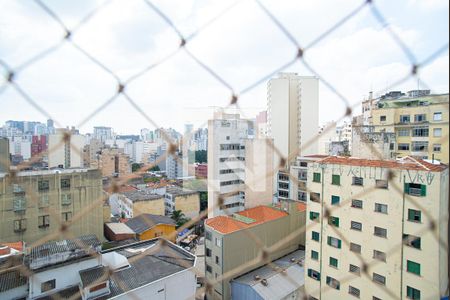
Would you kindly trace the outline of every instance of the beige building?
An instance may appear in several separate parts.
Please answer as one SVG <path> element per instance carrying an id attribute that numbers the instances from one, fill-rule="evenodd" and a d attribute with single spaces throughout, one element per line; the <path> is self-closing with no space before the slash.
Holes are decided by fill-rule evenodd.
<path id="1" fill-rule="evenodd" d="M 417 97 L 415 91 L 410 91 L 407 95 L 395 98 L 389 97 L 378 100 L 377 105 L 378 108 L 372 110 L 372 124 L 375 132 L 386 132 L 395 133 L 397 141 L 396 146 L 396 157 L 412 156 L 420 158 L 430 159 L 434 158 L 445 163 L 449 163 L 449 128 L 448 124 L 449 120 L 449 94 L 434 95 L 420 93 Z"/>
<path id="2" fill-rule="evenodd" d="M 406 157 L 397 161 L 373 160 L 343 157 L 327 157 L 308 165 L 308 179 L 309 201 L 307 208 L 306 257 L 305 268 L 306 272 L 305 289 L 310 299 L 349 299 L 354 297 L 362 299 L 439 299 L 448 293 L 448 183 L 449 177 L 447 165 Z"/>
<path id="3" fill-rule="evenodd" d="M 352 136 L 352 156 L 370 159 L 384 159 L 391 160 L 396 158 L 397 154 L 396 137 L 395 133 L 391 132 L 371 132 L 366 130 L 368 126 L 357 126 L 359 125 L 353 127 Z"/>
<path id="4" fill-rule="evenodd" d="M 120 177 L 131 173 L 131 169 L 130 160 L 129 156 L 120 151 L 116 148 L 106 148 L 102 150 L 99 156 L 99 161 L 98 168 L 102 171 L 102 176 L 106 176 L 110 177 L 112 176 L 116 177 Z"/>
<path id="5" fill-rule="evenodd" d="M 139 215 L 144 213 L 156 215 L 165 215 L 165 200 L 163 195 L 153 194 L 146 191 L 138 190 L 134 191 L 130 191 L 119 194 L 117 200 L 119 208 L 120 215 L 124 218 L 132 218 Z"/>
<path id="6" fill-rule="evenodd" d="M 230 280 L 254 269 L 264 265 L 269 261 L 275 260 L 291 252 L 304 246 L 305 236 L 301 229 L 305 222 L 306 204 L 294 201 L 282 201 L 279 206 L 259 206 L 228 216 L 218 216 L 205 221 L 205 258 L 206 280 L 212 281 L 225 274 L 230 277 L 220 281 L 213 286 L 211 293 L 206 295 L 208 299 L 231 299 L 231 291 Z M 270 252 L 267 261 L 259 260 L 255 263 L 248 263 L 261 256 L 261 247 L 252 237 L 256 237 Z M 283 240 L 296 231 L 293 238 Z"/>
<path id="7" fill-rule="evenodd" d="M 15 179 L 5 173 L 0 173 L 0 241 L 10 242 L 19 241 L 31 243 L 60 231 L 62 224 L 70 225 L 69 232 L 75 236 L 95 234 L 99 240 L 103 240 L 103 218 L 102 183 L 99 171 L 82 169 L 64 170 L 21 171 L 17 173 Z"/>
<path id="8" fill-rule="evenodd" d="M 171 216 L 172 212 L 176 210 L 180 210 L 187 218 L 193 219 L 198 217 L 200 212 L 200 202 L 199 193 L 195 191 L 185 190 L 181 188 L 177 187 L 167 187 L 165 195 L 165 216 Z"/>

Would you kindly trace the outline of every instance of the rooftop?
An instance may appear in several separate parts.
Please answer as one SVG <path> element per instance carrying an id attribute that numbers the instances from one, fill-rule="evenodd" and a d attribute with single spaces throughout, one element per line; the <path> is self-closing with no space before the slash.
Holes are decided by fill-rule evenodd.
<path id="1" fill-rule="evenodd" d="M 167 187 L 166 192 L 168 194 L 170 194 L 174 196 L 185 195 L 189 195 L 198 193 L 199 192 L 195 191 L 179 188 L 181 187 L 172 186 L 171 187 Z"/>
<path id="2" fill-rule="evenodd" d="M 149 193 L 141 190 L 137 190 L 135 191 L 124 192 L 123 194 L 124 196 L 132 201 L 132 202 L 143 201 L 155 200 L 163 198 L 163 196 L 161 195 Z"/>
<path id="3" fill-rule="evenodd" d="M 60 169 L 40 170 L 28 170 L 20 171 L 15 174 L 15 176 L 21 177 L 30 176 L 34 176 L 41 175 L 41 176 L 45 175 L 64 174 L 81 173 L 85 173 L 91 171 L 97 171 L 93 169 L 81 168 L 72 168 L 70 169 Z M 0 173 L 0 178 L 4 177 L 9 173 Z"/>
<path id="4" fill-rule="evenodd" d="M 129 227 L 126 224 L 122 223 L 106 223 L 105 226 L 107 226 L 115 234 L 134 234 L 135 232 Z"/>
<path id="5" fill-rule="evenodd" d="M 305 254 L 304 250 L 297 250 L 279 259 L 272 262 L 271 266 L 266 265 L 242 275 L 232 280 L 231 284 L 239 284 L 251 286 L 252 289 L 263 299 L 282 299 L 290 294 L 304 285 L 304 270 L 303 265 Z"/>
<path id="6" fill-rule="evenodd" d="M 274 207 L 266 206 L 258 206 L 253 208 L 242 211 L 237 213 L 233 216 L 219 216 L 209 219 L 205 221 L 207 225 L 211 227 L 215 230 L 221 232 L 219 233 L 227 234 L 243 229 L 251 227 L 270 221 L 278 219 L 284 217 L 289 214 Z"/>
<path id="7" fill-rule="evenodd" d="M 444 164 L 440 163 L 432 163 L 428 161 L 413 158 L 408 156 L 398 160 L 374 160 L 352 157 L 330 156 L 318 161 L 318 163 L 325 164 L 335 164 L 357 166 L 377 167 L 382 168 L 398 169 L 411 170 L 424 171 L 441 172 L 445 170 L 448 166 Z"/>
<path id="8" fill-rule="evenodd" d="M 3 292 L 22 286 L 26 284 L 27 284 L 27 280 L 26 276 L 23 275 L 19 269 L 15 268 L 15 269 L 8 270 L 0 272 L 0 293 Z"/>
<path id="9" fill-rule="evenodd" d="M 165 216 L 148 214 L 142 214 L 138 216 L 130 219 L 125 223 L 133 232 L 139 234 L 159 224 L 176 225 L 175 221 L 169 217 Z"/>

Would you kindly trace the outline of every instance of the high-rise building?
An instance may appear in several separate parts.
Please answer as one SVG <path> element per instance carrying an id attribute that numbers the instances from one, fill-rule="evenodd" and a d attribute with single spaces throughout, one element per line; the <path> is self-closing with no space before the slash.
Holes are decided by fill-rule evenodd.
<path id="1" fill-rule="evenodd" d="M 62 129 L 64 130 L 59 129 L 54 135 L 49 135 L 48 150 L 48 166 L 51 168 L 55 167 L 70 168 L 78 168 L 83 167 L 83 151 L 85 139 L 83 135 L 74 135 L 70 134 L 68 139 L 64 141 L 64 134 L 69 131 Z"/>
<path id="2" fill-rule="evenodd" d="M 267 93 L 268 105 L 267 116 L 268 136 L 274 139 L 274 145 L 278 150 L 282 157 L 276 156 L 273 163 L 278 167 L 281 159 L 291 157 L 286 162 L 286 167 L 298 155 L 305 155 L 317 153 L 318 147 L 317 143 L 314 139 L 317 135 L 317 131 L 319 127 L 318 121 L 319 93 L 319 81 L 317 77 L 305 76 L 300 76 L 295 73 L 280 73 L 278 77 L 269 80 Z"/>
<path id="3" fill-rule="evenodd" d="M 97 126 L 93 128 L 95 129 L 94 130 L 93 137 L 99 140 L 103 143 L 104 143 L 108 140 L 114 139 L 113 138 L 113 134 L 112 129 L 111 127 Z"/>
<path id="4" fill-rule="evenodd" d="M 103 202 L 98 200 L 102 198 L 102 184 L 101 175 L 98 170 L 76 169 L 69 170 L 56 170 L 22 171 L 17 173 L 13 179 L 8 173 L 0 173 L 0 213 L 2 217 L 0 221 L 0 241 L 5 242 L 23 241 L 30 243 L 59 232 L 62 224 L 70 223 L 69 231 L 75 236 L 86 234 L 95 234 L 99 239 L 103 239 L 103 222 L 101 217 Z M 73 218 L 81 213 L 80 217 Z"/>
<path id="5" fill-rule="evenodd" d="M 256 137 L 258 138 L 262 138 L 267 137 L 268 134 L 267 129 L 267 111 L 263 111 L 259 113 L 256 118 Z"/>
<path id="6" fill-rule="evenodd" d="M 249 120 L 241 119 L 238 114 L 215 113 L 214 119 L 208 121 L 208 204 L 209 209 L 208 213 L 208 217 L 213 217 L 218 215 L 225 214 L 224 208 L 229 213 L 234 213 L 244 209 L 244 197 L 245 189 L 244 185 L 245 173 L 245 141 L 248 137 Z"/>
<path id="7" fill-rule="evenodd" d="M 45 135 L 42 135 L 38 136 L 34 136 L 32 137 L 31 150 L 31 156 L 35 156 L 40 154 L 41 153 L 46 151 L 47 149 L 47 136 Z"/>
<path id="8" fill-rule="evenodd" d="M 397 148 L 396 151 L 397 157 L 412 156 L 425 159 L 435 159 L 447 163 L 449 162 L 449 128 L 448 124 L 449 118 L 449 94 L 435 95 L 413 96 L 416 95 L 422 95 L 417 91 L 409 91 L 407 96 L 403 96 L 396 98 L 385 98 L 378 101 L 377 109 L 372 111 L 372 123 L 375 132 L 386 132 L 395 133 L 397 141 L 396 144 Z"/>
<path id="9" fill-rule="evenodd" d="M 307 206 L 306 235 L 305 290 L 311 299 L 349 299 L 354 296 L 361 299 L 439 299 L 448 294 L 448 213 L 449 208 L 448 193 L 448 165 L 406 157 L 396 161 L 362 159 L 350 157 L 334 157 L 330 156 L 308 163 L 306 176 L 309 200 Z"/>

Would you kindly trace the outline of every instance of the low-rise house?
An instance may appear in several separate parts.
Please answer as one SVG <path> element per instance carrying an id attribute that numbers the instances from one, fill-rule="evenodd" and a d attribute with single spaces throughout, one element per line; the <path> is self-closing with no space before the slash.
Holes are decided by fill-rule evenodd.
<path id="1" fill-rule="evenodd" d="M 146 191 L 139 190 L 135 191 L 125 192 L 119 196 L 119 207 L 121 211 L 120 215 L 126 218 L 132 218 L 137 215 L 147 213 L 145 214 L 164 215 L 165 213 L 165 200 L 163 195 L 153 194 Z"/>
<path id="2" fill-rule="evenodd" d="M 71 240 L 64 240 L 46 243 L 31 249 L 25 258 L 23 266 L 19 265 L 0 272 L 0 299 L 7 299 L 112 299 L 188 299 L 194 297 L 196 289 L 196 276 L 193 269 L 196 260 L 195 256 L 166 240 L 156 239 L 129 244 L 103 251 L 100 250 L 100 242 L 93 236 L 84 236 Z M 29 279 L 20 274 L 20 270 L 29 268 L 30 272 Z"/>
<path id="3" fill-rule="evenodd" d="M 105 223 L 104 226 L 104 234 L 106 238 L 110 241 L 120 241 L 129 239 L 133 239 L 136 235 L 134 231 L 129 227 L 126 224 L 118 222 L 114 222 L 116 223 Z"/>
<path id="4" fill-rule="evenodd" d="M 231 298 L 234 300 L 246 300 L 250 299 L 271 300 L 303 299 L 305 295 L 304 292 L 304 275 L 305 271 L 303 266 L 305 255 L 305 250 L 297 250 L 283 257 L 272 262 L 268 265 L 258 268 L 236 278 L 231 281 Z"/>
<path id="5" fill-rule="evenodd" d="M 188 218 L 193 219 L 199 216 L 200 210 L 200 202 L 199 193 L 196 191 L 186 190 L 178 187 L 172 186 L 174 187 L 168 187 L 165 194 L 165 215 L 170 216 L 175 210 L 179 210 Z"/>
<path id="6" fill-rule="evenodd" d="M 174 220 L 166 216 L 149 214 L 142 214 L 138 216 L 130 219 L 125 223 L 136 235 L 139 240 L 147 240 L 152 239 L 158 237 L 163 237 L 175 242 L 176 236 L 176 224 Z"/>

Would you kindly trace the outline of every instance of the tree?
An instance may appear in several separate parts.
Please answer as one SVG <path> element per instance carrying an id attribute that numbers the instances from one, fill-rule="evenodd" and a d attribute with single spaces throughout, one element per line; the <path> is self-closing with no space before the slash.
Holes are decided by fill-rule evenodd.
<path id="1" fill-rule="evenodd" d="M 175 221 L 176 225 L 177 228 L 182 226 L 183 225 L 187 222 L 189 221 L 189 219 L 185 217 L 184 213 L 180 210 L 174 210 L 171 215 L 171 218 Z"/>
<path id="2" fill-rule="evenodd" d="M 157 165 L 153 166 L 153 167 L 148 169 L 147 171 L 151 171 L 155 172 L 156 171 L 160 171 L 160 169 L 158 165 Z"/>
<path id="3" fill-rule="evenodd" d="M 132 167 L 132 172 L 136 172 L 137 171 L 141 168 L 141 164 L 137 163 L 133 163 L 131 167 Z"/>

